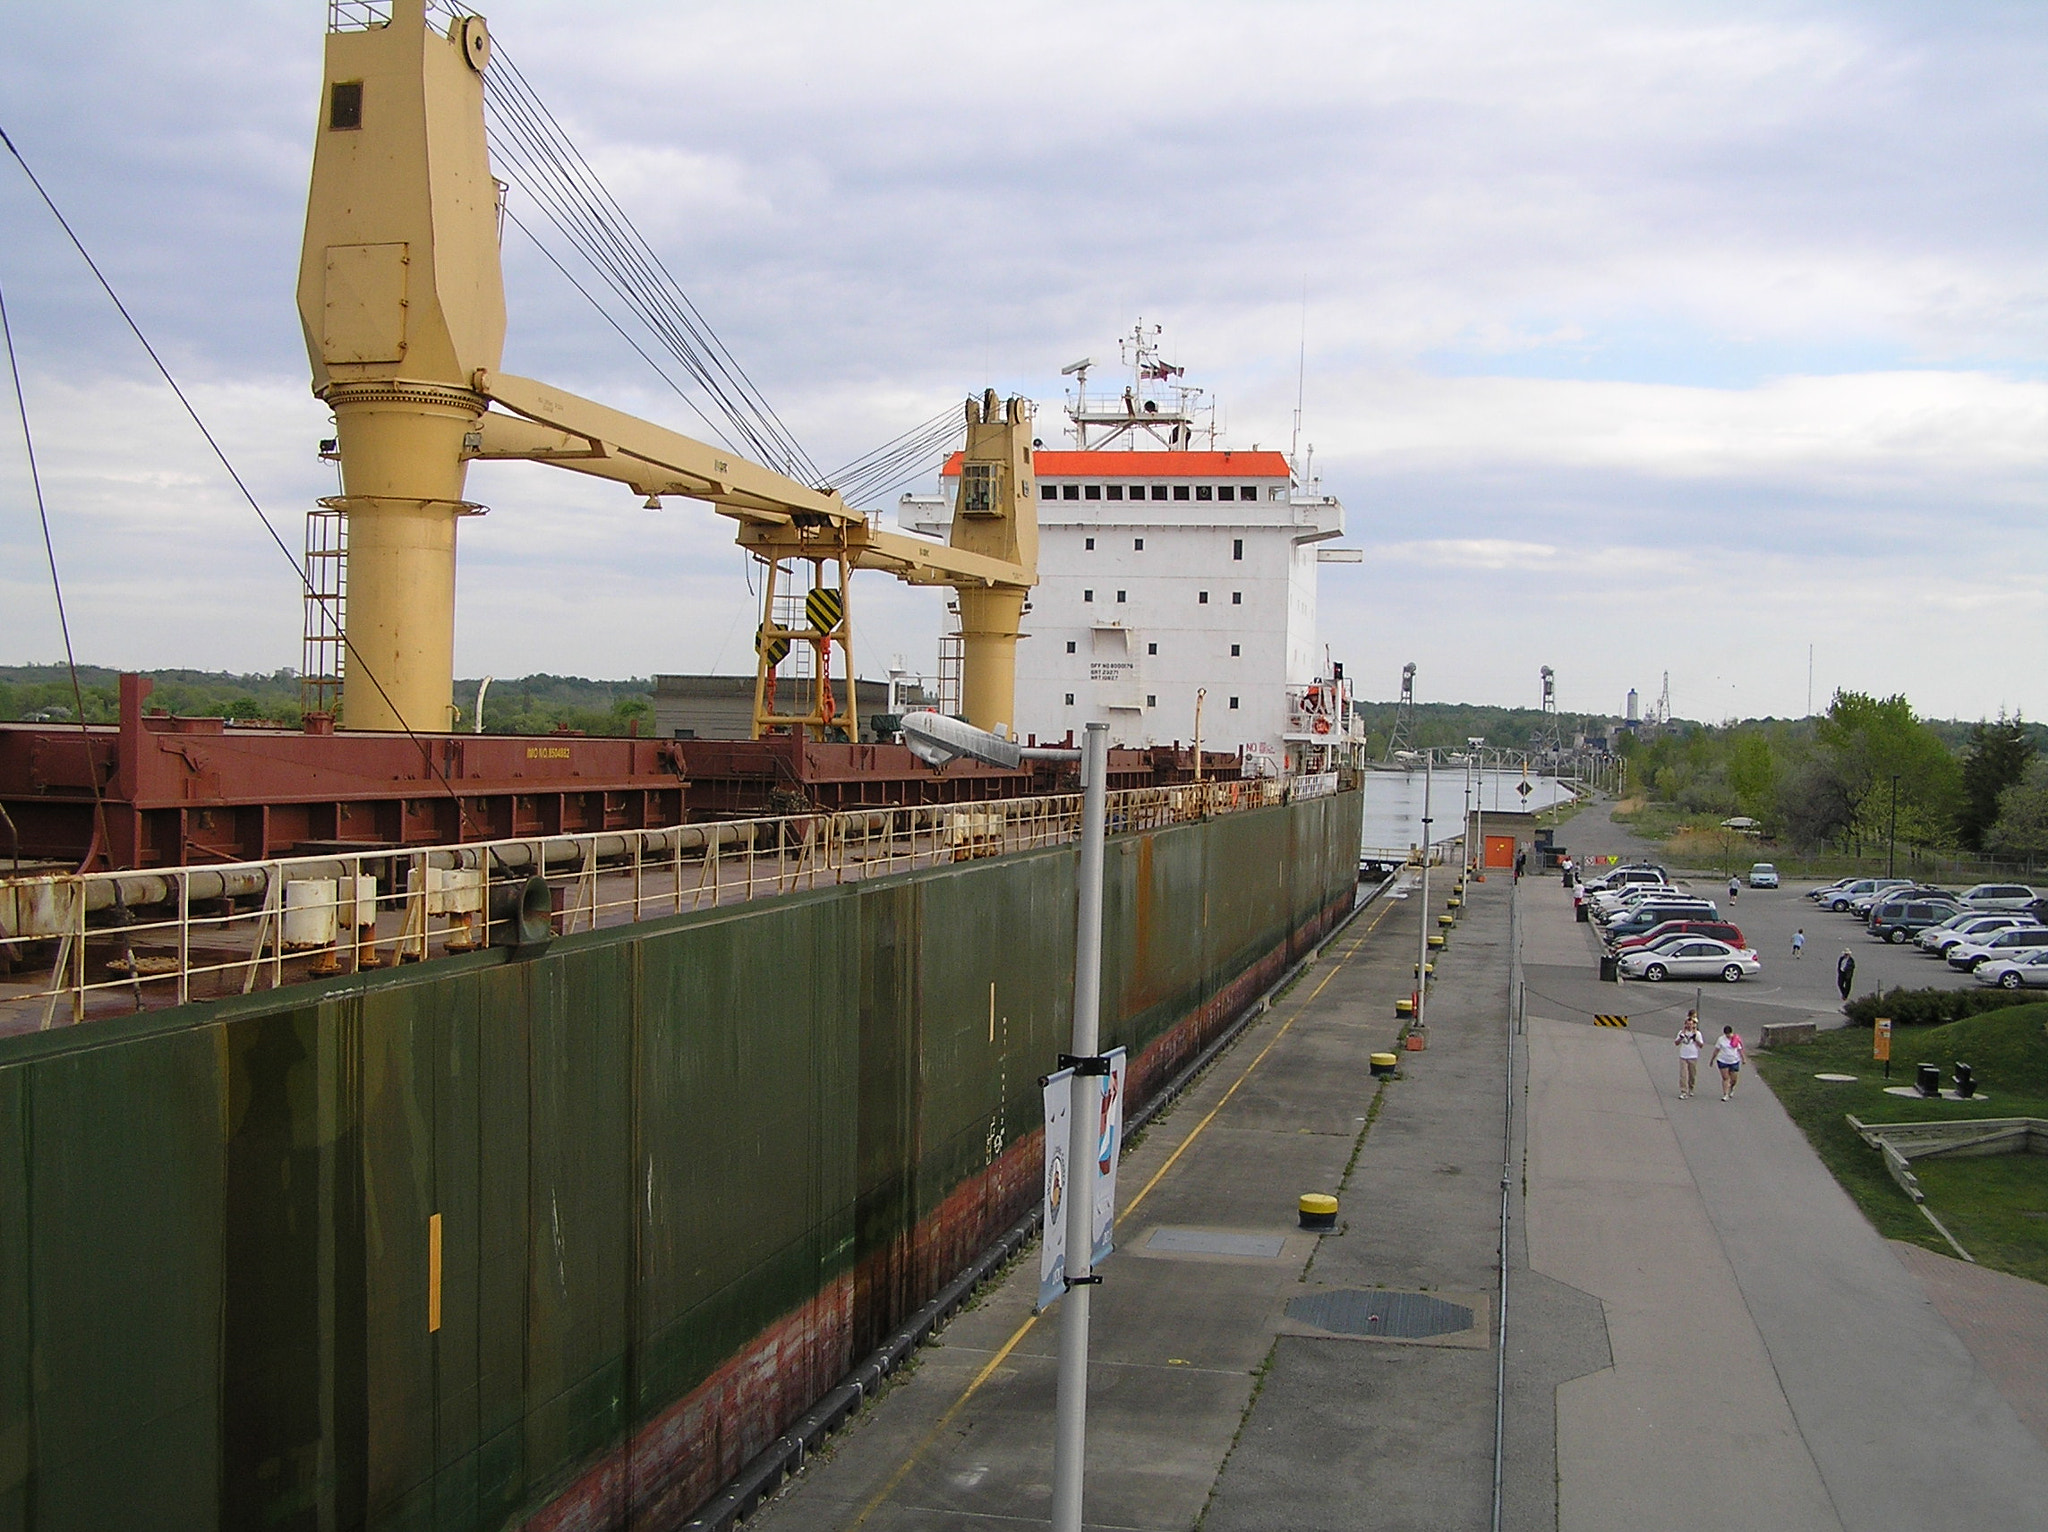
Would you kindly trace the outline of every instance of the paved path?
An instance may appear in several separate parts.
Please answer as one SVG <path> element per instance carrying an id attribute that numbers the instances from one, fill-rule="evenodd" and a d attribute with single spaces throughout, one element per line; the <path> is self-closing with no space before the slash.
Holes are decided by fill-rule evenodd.
<path id="1" fill-rule="evenodd" d="M 1596 983 L 1590 941 L 1555 878 L 1525 882 L 1517 920 L 1528 981 L 1523 1029 L 1510 1023 L 1510 885 L 1476 887 L 1433 995 L 1429 1045 L 1384 1086 L 1368 1078 L 1366 1054 L 1393 1041 L 1392 998 L 1408 989 L 1422 910 L 1413 898 L 1368 911 L 1129 1154 L 1117 1254 L 1096 1297 L 1087 1508 L 1089 1526 L 1251 1532 L 1488 1527 L 1492 1505 L 1496 1367 L 1505 1367 L 1502 1525 L 1514 1532 L 1655 1528 L 2015 1532 L 2048 1522 L 2048 1289 L 1879 1240 L 1757 1079 L 1733 1100 L 1677 1099 L 1671 1034 L 1691 988 Z M 1007 1528 L 1045 1520 L 1057 1317 L 1033 1320 L 1034 1252 L 752 1523 L 773 1532 L 833 1528 Z M 1340 1292 L 1423 1294 L 1471 1310 L 1472 1327 L 1419 1342 L 1344 1338 L 1289 1316 L 1289 1300 Z M 1495 1353 L 1502 1150 L 1512 1164 L 1506 1359 Z M 1297 1193 L 1341 1187 L 1344 1223 L 1319 1241 L 1293 1229 Z M 1741 986 L 1705 992 L 1708 1021 L 1784 1016 Z M 1597 808 L 1572 823 L 1572 844 L 1628 840 Z M 1266 1240 L 1234 1255 L 1165 1248 L 1217 1234 Z M 1629 1012 L 1629 1029 L 1594 1027 L 1593 1011 Z"/>

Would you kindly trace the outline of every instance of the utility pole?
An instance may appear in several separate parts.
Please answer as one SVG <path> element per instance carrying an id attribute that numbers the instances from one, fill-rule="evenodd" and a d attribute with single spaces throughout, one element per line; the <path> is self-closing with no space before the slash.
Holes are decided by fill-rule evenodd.
<path id="1" fill-rule="evenodd" d="M 1108 734 L 1107 723 L 1089 722 L 1085 728 L 1082 770 L 1084 795 L 1073 994 L 1072 1052 L 1076 1063 L 1070 1084 L 1066 1251 L 1066 1290 L 1061 1306 L 1056 1399 L 1052 1517 L 1053 1532 L 1082 1532 L 1091 1288 L 1099 1280 L 1092 1275 L 1093 1215 L 1097 1174 L 1097 1110 L 1101 1076 L 1084 1072 L 1079 1061 L 1093 1061 L 1099 1053 L 1099 1017 Z"/>

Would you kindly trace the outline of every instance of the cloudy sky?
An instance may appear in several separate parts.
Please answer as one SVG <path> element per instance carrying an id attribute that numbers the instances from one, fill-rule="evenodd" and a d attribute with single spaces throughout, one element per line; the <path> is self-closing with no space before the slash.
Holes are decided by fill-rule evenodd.
<path id="1" fill-rule="evenodd" d="M 984 384 L 1031 395 L 1056 417 L 1064 362 L 1106 356 L 1141 313 L 1221 405 L 1232 445 L 1286 445 L 1306 320 L 1306 434 L 1365 561 L 1323 569 L 1322 636 L 1372 696 L 1389 696 L 1412 658 L 1424 698 L 1534 705 L 1539 664 L 1555 665 L 1564 708 L 1617 711 L 1630 685 L 1694 718 L 1800 714 L 1837 686 L 1906 694 L 1928 715 L 2048 714 L 2048 266 L 2039 167 L 2048 160 L 2048 9 L 2034 4 L 1335 4 L 739 5 L 500 0 L 492 30 L 817 461 L 842 463 Z M 335 490 L 292 302 L 325 6 L 114 1 L 89 7 L 0 6 L 0 123 L 57 197 L 294 548 L 307 504 Z M 79 659 L 103 664 L 268 669 L 299 663 L 297 583 L 8 160 L 0 162 L 0 273 L 23 369 Z M 462 528 L 458 670 L 636 674 L 747 667 L 752 601 L 727 523 L 685 502 L 653 515 L 617 488 L 503 463 L 473 470 L 470 493 L 492 511 Z M 508 366 L 689 429 L 681 403 L 518 235 L 507 241 Z M 62 655 L 17 430 L 0 429 L 0 663 Z M 932 665 L 938 598 L 867 575 L 854 608 L 861 669 Z"/>

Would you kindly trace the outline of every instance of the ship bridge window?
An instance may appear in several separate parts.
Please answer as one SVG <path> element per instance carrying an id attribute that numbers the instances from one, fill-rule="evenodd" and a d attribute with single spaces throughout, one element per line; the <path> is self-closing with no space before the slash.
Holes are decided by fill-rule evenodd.
<path id="1" fill-rule="evenodd" d="M 1147 498 L 1146 487 L 1141 485 L 1132 485 L 1129 489 L 1129 498 L 1134 501 L 1141 501 Z"/>
<path id="2" fill-rule="evenodd" d="M 1119 501 L 1123 499 L 1123 485 L 1108 485 L 1106 489 L 1106 498 L 1111 501 Z"/>
<path id="3" fill-rule="evenodd" d="M 1066 706 L 1073 706 L 1075 702 L 1075 693 L 1064 693 L 1064 701 Z"/>
<path id="4" fill-rule="evenodd" d="M 1232 592 L 1232 605 L 1242 605 L 1242 592 Z"/>
<path id="5" fill-rule="evenodd" d="M 1217 488 L 1217 499 L 1225 502 L 1234 501 L 1236 492 L 1234 486 L 1224 485 Z"/>
<path id="6" fill-rule="evenodd" d="M 1094 594 L 1092 589 L 1084 589 L 1083 596 L 1084 603 L 1092 603 L 1094 599 Z"/>
<path id="7" fill-rule="evenodd" d="M 1093 551 L 1095 547 L 1095 539 L 1091 536 L 1084 538 L 1084 551 Z"/>
<path id="8" fill-rule="evenodd" d="M 1149 642 L 1147 648 L 1147 652 L 1149 656 L 1156 656 L 1158 653 L 1158 644 L 1155 642 Z"/>
<path id="9" fill-rule="evenodd" d="M 1070 484 L 1062 487 L 1062 498 L 1069 501 L 1078 500 L 1080 496 L 1080 486 Z"/>
<path id="10" fill-rule="evenodd" d="M 1146 707 L 1157 707 L 1157 698 L 1156 694 L 1147 694 L 1146 701 Z"/>
<path id="11" fill-rule="evenodd" d="M 1237 643 L 1233 643 L 1230 647 L 1230 654 L 1232 658 L 1241 657 L 1241 645 Z"/>
<path id="12" fill-rule="evenodd" d="M 362 127 L 363 81 L 334 82 L 331 90 L 329 130 L 356 130 Z"/>
<path id="13" fill-rule="evenodd" d="M 1072 640 L 1068 640 L 1065 645 L 1066 653 L 1073 654 L 1077 652 L 1077 642 Z"/>
<path id="14" fill-rule="evenodd" d="M 1058 488 L 1054 485 L 1041 483 L 1040 488 L 1041 499 L 1048 501 L 1056 500 L 1058 496 Z"/>
<path id="15" fill-rule="evenodd" d="M 1240 499 L 1247 501 L 1255 501 L 1258 497 L 1256 486 L 1250 485 L 1240 487 Z"/>
<path id="16" fill-rule="evenodd" d="M 1187 501 L 1190 497 L 1190 487 L 1186 485 L 1175 485 L 1173 489 L 1173 499 L 1177 501 Z"/>
<path id="17" fill-rule="evenodd" d="M 1163 485 L 1155 485 L 1151 487 L 1150 498 L 1155 501 L 1163 501 L 1168 498 L 1167 487 Z"/>
<path id="18" fill-rule="evenodd" d="M 1145 547 L 1145 541 L 1143 537 L 1138 537 L 1134 539 L 1134 551 L 1143 551 Z"/>
<path id="19" fill-rule="evenodd" d="M 1127 591 L 1120 589 L 1116 593 L 1116 601 L 1123 604 L 1127 599 Z"/>
<path id="20" fill-rule="evenodd" d="M 1092 501 L 1099 501 L 1102 497 L 1102 491 L 1101 486 L 1092 484 L 1084 487 L 1084 499 Z"/>
<path id="21" fill-rule="evenodd" d="M 1228 708 L 1234 710 L 1239 708 L 1239 699 L 1236 695 L 1228 698 Z"/>
<path id="22" fill-rule="evenodd" d="M 1240 562 L 1244 556 L 1244 543 L 1242 538 L 1233 539 L 1233 550 L 1232 559 Z"/>
<path id="23" fill-rule="evenodd" d="M 1211 486 L 1204 485 L 1195 487 L 1195 499 L 1199 501 L 1210 501 L 1213 497 L 1213 490 Z"/>
<path id="24" fill-rule="evenodd" d="M 1209 593 L 1205 591 L 1198 592 L 1198 604 L 1207 604 L 1209 600 Z"/>

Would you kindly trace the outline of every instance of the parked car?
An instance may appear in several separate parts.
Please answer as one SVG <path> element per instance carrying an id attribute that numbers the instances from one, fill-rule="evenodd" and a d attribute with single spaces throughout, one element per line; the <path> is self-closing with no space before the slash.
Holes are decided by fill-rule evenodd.
<path id="1" fill-rule="evenodd" d="M 1669 880 L 1662 868 L 1633 865 L 1613 869 L 1601 877 L 1582 884 L 1590 897 L 1622 891 L 1630 887 L 1645 884 L 1663 884 Z"/>
<path id="2" fill-rule="evenodd" d="M 1850 903 L 1850 911 L 1867 921 L 1871 911 L 1887 900 L 1902 898 L 1938 899 L 1960 906 L 1953 893 L 1947 890 L 1908 882 L 1903 884 L 1884 887 L 1867 894 L 1856 896 Z"/>
<path id="3" fill-rule="evenodd" d="M 1747 880 L 1750 888 L 1768 888 L 1775 889 L 1780 886 L 1779 875 L 1773 864 L 1759 862 L 1753 865 L 1749 871 Z"/>
<path id="4" fill-rule="evenodd" d="M 1960 894 L 1961 903 L 1983 910 L 2006 910 L 2017 911 L 2026 909 L 2040 897 L 2034 889 L 2025 885 L 2006 883 L 1980 883 Z"/>
<path id="5" fill-rule="evenodd" d="M 1872 938 L 1900 944 L 1917 937 L 1921 932 L 1959 912 L 1960 907 L 1952 901 L 1909 897 L 1887 897 L 1873 908 L 1868 919 L 1867 929 Z"/>
<path id="6" fill-rule="evenodd" d="M 1611 945 L 1622 939 L 1644 934 L 1658 926 L 1674 920 L 1716 920 L 1719 912 L 1711 900 L 1675 900 L 1650 902 L 1624 916 L 1608 923 L 1603 930 L 1603 938 Z"/>
<path id="7" fill-rule="evenodd" d="M 1981 914 L 1965 910 L 1946 921 L 1924 930 L 1919 937 L 1919 945 L 1930 954 L 1944 957 L 1954 945 L 2018 926 L 2048 923 L 2031 921 L 2027 917 L 2017 914 Z"/>
<path id="8" fill-rule="evenodd" d="M 1951 968 L 1967 972 L 1988 960 L 2025 955 L 2035 950 L 2048 949 L 2048 927 L 2022 925 L 1973 940 L 1958 943 L 1949 950 L 1946 960 Z"/>
<path id="9" fill-rule="evenodd" d="M 1871 893 L 1883 887 L 1910 887 L 1911 879 L 1896 879 L 1862 878 L 1849 881 L 1830 890 L 1819 901 L 1824 908 L 1838 912 L 1848 910 L 1853 900 Z"/>
<path id="10" fill-rule="evenodd" d="M 1718 977 L 1733 984 L 1760 971 L 1760 961 L 1754 951 L 1709 938 L 1698 938 L 1670 944 L 1651 952 L 1637 951 L 1621 956 L 1617 962 L 1623 976 L 1658 982 L 1667 978 Z"/>
<path id="11" fill-rule="evenodd" d="M 1699 920 L 1679 918 L 1661 923 L 1640 934 L 1627 936 L 1611 943 L 1616 953 L 1659 945 L 1665 941 L 1684 936 L 1711 937 L 1741 948 L 1747 945 L 1741 929 L 1733 923 L 1716 920 Z"/>
<path id="12" fill-rule="evenodd" d="M 1845 888 L 1858 879 L 1851 877 L 1843 877 L 1818 886 L 1807 891 L 1806 897 L 1819 903 L 1825 903 L 1828 896 L 1834 892 Z"/>
<path id="13" fill-rule="evenodd" d="M 2048 987 L 2048 947 L 2023 956 L 1988 960 L 1975 969 L 1974 977 L 1980 984 L 2012 990 L 2028 987 Z"/>

